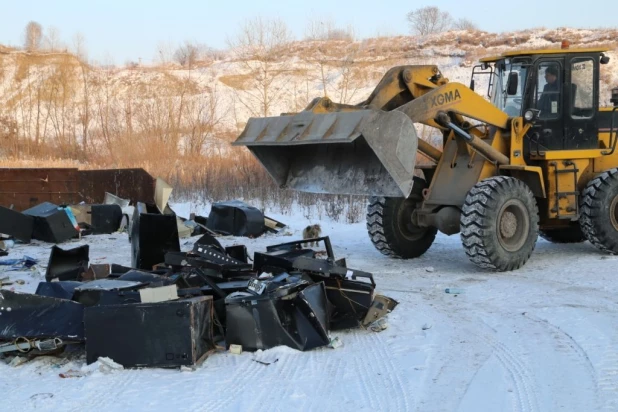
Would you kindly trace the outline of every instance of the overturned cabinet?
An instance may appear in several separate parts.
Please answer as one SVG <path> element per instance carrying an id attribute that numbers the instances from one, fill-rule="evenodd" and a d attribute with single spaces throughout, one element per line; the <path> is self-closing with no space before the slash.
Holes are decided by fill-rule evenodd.
<path id="1" fill-rule="evenodd" d="M 231 294 L 225 299 L 227 324 L 226 339 L 227 345 L 235 344 L 242 345 L 243 349 L 251 351 L 262 349 L 267 349 L 280 345 L 284 345 L 300 350 L 308 350 L 329 344 L 329 307 L 323 282 L 309 285 L 305 282 L 301 281 L 283 286 L 264 294 L 244 293 L 237 293 Z"/>
<path id="2" fill-rule="evenodd" d="M 207 220 L 207 228 L 216 232 L 235 236 L 256 237 L 261 235 L 264 231 L 265 221 L 263 213 L 258 209 L 240 201 L 231 201 L 214 203 Z"/>
<path id="3" fill-rule="evenodd" d="M 48 202 L 45 202 L 22 212 L 24 215 L 33 217 L 34 219 L 32 238 L 44 241 L 50 243 L 60 243 L 76 237 L 80 234 L 74 225 L 67 210 L 60 208 L 56 205 Z"/>
<path id="4" fill-rule="evenodd" d="M 84 337 L 83 318 L 84 307 L 79 303 L 69 300 L 52 297 L 29 294 L 17 293 L 6 290 L 0 290 L 0 340 L 12 341 L 16 339 L 59 338 L 66 341 L 82 342 Z"/>
<path id="5" fill-rule="evenodd" d="M 213 347 L 213 320 L 214 314 L 212 296 L 200 296 L 186 299 L 155 303 L 144 303 L 87 307 L 84 316 L 87 363 L 93 363 L 100 357 L 108 357 L 125 367 L 167 367 L 190 366 L 200 362 Z"/>

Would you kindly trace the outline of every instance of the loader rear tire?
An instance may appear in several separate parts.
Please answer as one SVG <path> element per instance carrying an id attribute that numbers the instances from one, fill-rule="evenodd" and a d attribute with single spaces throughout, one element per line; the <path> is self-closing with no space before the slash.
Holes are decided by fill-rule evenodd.
<path id="1" fill-rule="evenodd" d="M 583 232 L 586 237 L 594 246 L 603 251 L 613 254 L 618 254 L 618 169 L 614 168 L 602 173 L 588 183 L 583 193 L 580 208 L 580 223 Z"/>
<path id="2" fill-rule="evenodd" d="M 378 251 L 387 256 L 405 259 L 416 258 L 424 254 L 431 246 L 438 230 L 432 227 L 422 228 L 412 224 L 411 216 L 416 204 L 420 200 L 421 192 L 427 185 L 423 179 L 415 177 L 413 192 L 408 199 L 384 197 L 371 197 L 367 210 L 367 229 L 371 240 Z"/>
<path id="3" fill-rule="evenodd" d="M 580 243 L 585 241 L 586 239 L 578 222 L 573 222 L 569 227 L 554 229 L 540 230 L 539 233 L 540 237 L 552 243 Z"/>
<path id="4" fill-rule="evenodd" d="M 460 221 L 461 237 L 465 252 L 471 261 L 481 268 L 499 271 L 508 271 L 518 269 L 526 263 L 534 250 L 538 236 L 538 207 L 533 194 L 525 183 L 513 177 L 496 176 L 484 180 L 478 183 L 469 191 L 462 209 Z"/>

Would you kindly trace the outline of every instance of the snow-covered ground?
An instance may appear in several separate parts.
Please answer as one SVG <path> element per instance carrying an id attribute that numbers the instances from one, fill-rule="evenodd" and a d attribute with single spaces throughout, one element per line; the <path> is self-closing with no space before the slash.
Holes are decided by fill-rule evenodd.
<path id="1" fill-rule="evenodd" d="M 195 371 L 152 369 L 114 371 L 110 373 L 94 372 L 84 377 L 62 379 L 58 373 L 85 368 L 83 357 L 66 361 L 48 356 L 13 368 L 0 361 L 0 411 L 48 410 L 53 411 L 195 410 L 268 411 L 318 410 L 425 411 L 618 411 L 618 284 L 616 277 L 618 258 L 598 253 L 590 244 L 554 245 L 540 239 L 531 260 L 520 270 L 508 273 L 481 272 L 467 260 L 457 236 L 438 236 L 432 248 L 420 259 L 406 261 L 390 259 L 375 251 L 366 234 L 364 223 L 346 225 L 322 220 L 323 234 L 330 235 L 337 258 L 345 257 L 350 267 L 374 272 L 379 291 L 398 300 L 401 304 L 388 316 L 389 328 L 379 333 L 362 330 L 332 333 L 343 341 L 344 346 L 303 352 L 281 347 L 254 354 L 233 355 L 225 352 L 213 354 Z M 89 242 L 91 261 L 130 264 L 130 247 L 126 234 L 90 237 L 61 246 L 66 248 Z M 299 216 L 282 216 L 266 212 L 290 225 L 289 235 L 265 236 L 258 239 L 222 238 L 223 245 L 242 243 L 252 252 L 273 244 L 299 238 L 307 220 Z M 24 279 L 27 283 L 15 290 L 34 291 L 43 274 L 51 245 L 33 244 L 12 248 L 10 258 L 24 254 L 41 259 L 40 274 L 6 272 L 12 279 Z M 180 215 L 188 214 L 189 205 L 174 205 Z M 195 238 L 181 240 L 183 250 L 189 250 Z M 464 289 L 460 295 L 445 294 L 445 288 Z M 257 359 L 277 362 L 266 365 L 253 361 Z"/>

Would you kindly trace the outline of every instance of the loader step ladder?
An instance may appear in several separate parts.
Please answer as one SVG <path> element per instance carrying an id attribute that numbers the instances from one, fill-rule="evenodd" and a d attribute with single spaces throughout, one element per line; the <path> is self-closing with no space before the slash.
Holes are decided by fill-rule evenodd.
<path id="1" fill-rule="evenodd" d="M 579 219 L 579 199 L 580 193 L 577 189 L 577 177 L 579 170 L 576 166 L 575 163 L 569 160 L 566 160 L 562 162 L 565 167 L 564 169 L 559 169 L 559 164 L 555 161 L 548 164 L 554 168 L 555 178 L 555 185 L 556 189 L 555 194 L 555 204 L 551 211 L 551 212 L 556 213 L 558 219 Z M 560 191 L 559 180 L 559 174 L 572 173 L 573 175 L 573 185 L 574 191 Z M 561 213 L 560 204 L 560 199 L 568 199 L 569 196 L 574 196 L 574 203 L 575 207 L 569 206 L 565 209 L 567 213 Z"/>

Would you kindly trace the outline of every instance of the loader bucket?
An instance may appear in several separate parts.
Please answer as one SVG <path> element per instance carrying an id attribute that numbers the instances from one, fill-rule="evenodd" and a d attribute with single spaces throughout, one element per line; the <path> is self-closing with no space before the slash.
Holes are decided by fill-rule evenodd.
<path id="1" fill-rule="evenodd" d="M 242 133 L 232 145 L 246 146 L 257 158 L 280 187 L 315 193 L 370 195 L 395 197 L 408 196 L 412 190 L 414 169 L 418 144 L 416 132 L 412 121 L 404 113 L 396 111 L 386 112 L 378 110 L 360 110 L 356 111 L 317 114 L 307 111 L 292 115 L 263 118 L 251 118 Z"/>

